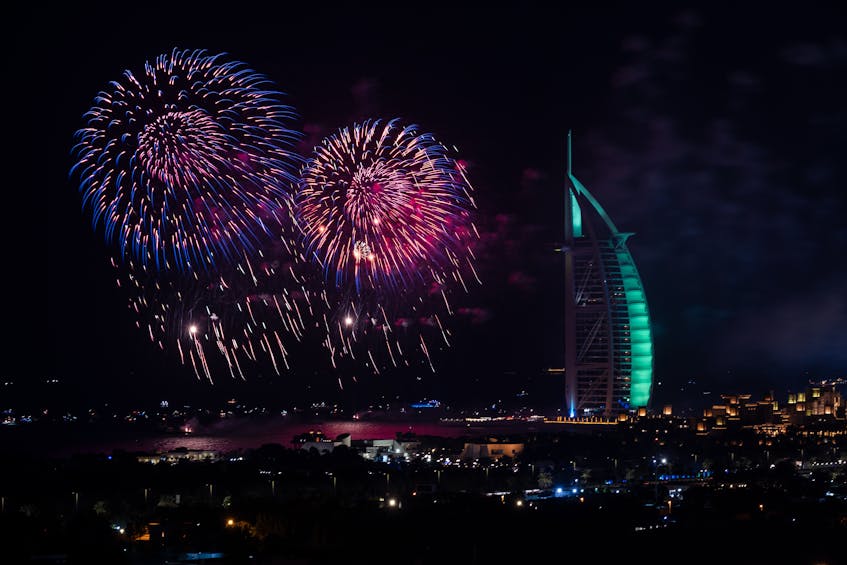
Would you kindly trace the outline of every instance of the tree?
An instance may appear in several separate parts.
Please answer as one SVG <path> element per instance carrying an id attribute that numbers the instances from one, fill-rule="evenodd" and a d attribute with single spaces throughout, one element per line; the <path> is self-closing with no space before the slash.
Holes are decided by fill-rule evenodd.
<path id="1" fill-rule="evenodd" d="M 542 489 L 547 489 L 552 487 L 553 483 L 552 477 L 549 471 L 544 470 L 539 473 L 537 481 L 538 481 L 538 487 Z"/>
<path id="2" fill-rule="evenodd" d="M 106 516 L 109 512 L 108 505 L 106 501 L 102 500 L 98 500 L 93 506 L 93 511 L 99 516 Z"/>

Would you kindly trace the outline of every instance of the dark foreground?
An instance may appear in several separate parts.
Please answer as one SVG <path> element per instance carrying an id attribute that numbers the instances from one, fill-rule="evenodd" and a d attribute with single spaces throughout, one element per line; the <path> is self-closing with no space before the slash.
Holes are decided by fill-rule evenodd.
<path id="1" fill-rule="evenodd" d="M 58 459 L 6 453 L 1 463 L 0 563 L 102 563 L 125 564 L 192 563 L 320 564 L 327 563 L 615 563 L 844 564 L 847 515 L 844 465 L 834 464 L 811 472 L 788 456 L 796 446 L 786 439 L 762 449 L 755 437 L 702 438 L 671 430 L 661 444 L 643 440 L 640 431 L 615 430 L 587 434 L 553 433 L 504 438 L 523 442 L 525 449 L 513 458 L 456 461 L 469 438 L 416 437 L 402 446 L 406 452 L 379 462 L 364 458 L 355 447 L 339 446 L 327 453 L 272 444 L 204 461 L 153 464 L 140 462 L 136 453 L 88 454 Z M 837 461 L 843 451 L 842 440 L 814 444 L 804 439 L 803 457 Z"/>

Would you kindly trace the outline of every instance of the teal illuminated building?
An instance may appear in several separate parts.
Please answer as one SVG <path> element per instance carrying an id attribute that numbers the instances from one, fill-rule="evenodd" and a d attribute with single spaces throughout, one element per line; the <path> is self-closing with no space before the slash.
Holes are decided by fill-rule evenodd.
<path id="1" fill-rule="evenodd" d="M 647 406 L 650 400 L 653 378 L 654 352 L 650 318 L 643 286 L 635 264 L 627 246 L 627 240 L 633 233 L 620 232 L 602 207 L 571 171 L 571 137 L 569 132 L 565 208 L 565 242 L 562 250 L 565 260 L 566 309 L 565 314 L 565 376 L 566 408 L 569 416 L 578 418 L 590 415 L 612 416 L 618 413 Z"/>

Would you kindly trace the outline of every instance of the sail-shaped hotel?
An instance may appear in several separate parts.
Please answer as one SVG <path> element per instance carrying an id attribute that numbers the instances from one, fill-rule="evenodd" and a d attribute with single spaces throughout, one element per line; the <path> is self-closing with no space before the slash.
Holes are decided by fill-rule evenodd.
<path id="1" fill-rule="evenodd" d="M 562 250 L 565 261 L 565 382 L 566 410 L 569 417 L 602 416 L 607 417 L 649 405 L 653 379 L 654 351 L 650 317 L 644 290 L 637 268 L 627 247 L 627 240 L 633 233 L 620 232 L 598 201 L 573 174 L 571 168 L 571 136 L 569 132 L 565 206 L 565 238 Z"/>

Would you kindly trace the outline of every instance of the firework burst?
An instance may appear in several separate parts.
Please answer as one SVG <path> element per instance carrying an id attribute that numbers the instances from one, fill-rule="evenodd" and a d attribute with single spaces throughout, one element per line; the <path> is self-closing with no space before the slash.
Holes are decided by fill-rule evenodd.
<path id="1" fill-rule="evenodd" d="M 95 98 L 95 105 L 85 114 L 86 126 L 77 131 L 72 174 L 77 174 L 84 207 L 91 211 L 93 227 L 102 229 L 108 242 L 118 245 L 120 256 L 148 269 L 189 271 L 215 268 L 219 262 L 238 263 L 245 254 L 254 253 L 275 224 L 284 224 L 289 220 L 291 186 L 296 183 L 297 158 L 290 148 L 298 136 L 287 125 L 294 117 L 292 109 L 279 102 L 280 93 L 272 89 L 268 80 L 238 61 L 227 61 L 224 54 L 210 55 L 202 50 L 175 50 L 146 63 L 141 75 L 128 70 Z"/>
<path id="2" fill-rule="evenodd" d="M 449 343 L 441 318 L 452 314 L 447 294 L 454 285 L 467 290 L 467 276 L 475 278 L 472 245 L 478 236 L 470 215 L 475 205 L 463 165 L 448 155 L 450 151 L 429 133 L 420 133 L 416 125 L 402 126 L 398 120 L 374 120 L 344 128 L 324 140 L 304 167 L 294 204 L 307 255 L 322 267 L 327 285 L 322 297 L 330 314 L 325 320 L 328 347 L 334 358 L 338 353 L 354 356 L 360 342 L 366 351 L 368 365 L 378 371 L 368 334 L 383 337 L 390 362 L 395 365 L 404 352 L 393 331 L 418 323 L 439 328 L 444 341 Z M 431 358 L 422 334 L 413 346 Z M 444 304 L 438 308 L 431 307 L 433 296 Z"/>

